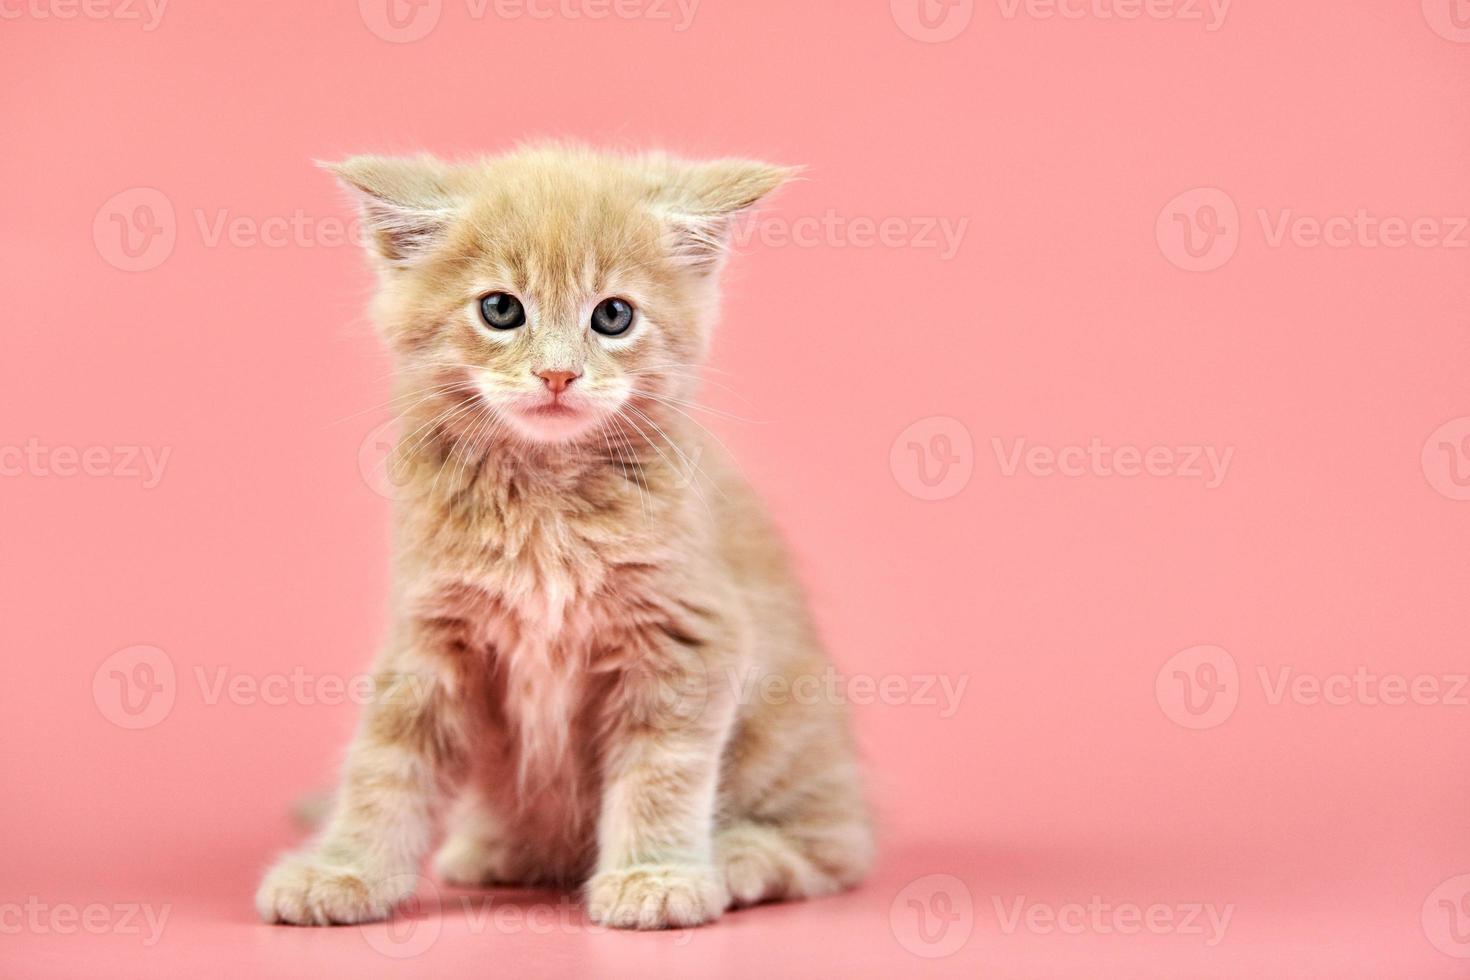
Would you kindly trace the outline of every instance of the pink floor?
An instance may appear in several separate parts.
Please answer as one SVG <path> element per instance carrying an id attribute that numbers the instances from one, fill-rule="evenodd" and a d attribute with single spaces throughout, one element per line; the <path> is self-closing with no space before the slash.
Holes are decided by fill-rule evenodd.
<path id="1" fill-rule="evenodd" d="M 875 880 L 856 893 L 809 904 L 750 909 L 692 933 L 612 933 L 589 926 L 570 898 L 545 892 L 439 890 L 427 883 L 416 906 L 392 926 L 291 929 L 257 924 L 247 902 L 257 864 L 219 842 L 223 852 L 200 851 L 193 866 L 178 857 L 77 887 L 39 878 L 28 884 L 47 895 L 47 908 L 21 911 L 48 926 L 0 938 L 0 977 L 377 977 L 426 976 L 1012 977 L 1159 977 L 1325 977 L 1372 980 L 1466 976 L 1464 965 L 1430 948 L 1420 928 L 1417 897 L 1407 885 L 1344 901 L 1345 882 L 1287 885 L 1272 879 L 1180 891 L 1180 864 L 1197 869 L 1226 861 L 1197 853 L 1181 863 L 1150 849 L 1124 854 L 1077 848 L 1054 845 L 895 846 Z M 106 904 L 108 927 L 92 933 L 56 908 Z M 1214 896 L 1214 918 L 1205 910 L 1168 897 L 1182 893 Z M 923 878 L 945 875 L 937 893 Z M 1091 901 L 1097 888 L 1108 893 L 1107 905 Z M 1060 913 L 1058 927 L 1038 908 Z"/>
<path id="2" fill-rule="evenodd" d="M 179 703 L 167 722 L 203 744 L 148 747 L 146 733 L 105 734 L 106 767 L 81 762 L 64 783 L 19 776 L 23 794 L 6 800 L 7 846 L 0 875 L 0 978 L 138 977 L 609 976 L 1110 978 L 1310 978 L 1400 980 L 1464 977 L 1470 948 L 1457 915 L 1469 880 L 1444 872 L 1466 864 L 1467 850 L 1444 820 L 1427 814 L 1424 787 L 1450 758 L 1431 749 L 1403 761 L 1396 780 L 1381 768 L 1353 812 L 1325 796 L 1349 772 L 1321 754 L 1299 771 L 1288 754 L 1247 762 L 1187 749 L 1200 768 L 1122 788 L 1136 769 L 1119 759 L 1087 799 L 1048 792 L 1028 776 L 956 746 L 947 759 L 916 755 L 912 770 L 945 767 L 959 779 L 990 778 L 995 800 L 960 813 L 914 813 L 886 789 L 909 777 L 901 771 L 875 777 L 888 834 L 880 870 L 863 888 L 840 897 L 733 912 L 712 926 L 685 932 L 629 934 L 588 927 L 574 898 L 549 892 L 448 890 L 425 878 L 417 899 L 394 924 L 324 929 L 267 926 L 256 921 L 250 899 L 261 868 L 274 852 L 300 838 L 269 787 L 280 785 L 271 761 L 243 751 L 232 778 L 211 775 L 210 736 L 192 722 L 210 717 Z M 951 827 L 923 844 L 906 827 Z M 1160 759 L 1189 739 L 1160 738 Z M 1144 790 L 1152 804 L 1130 817 Z M 1443 730 L 1425 746 L 1448 741 Z"/>
<path id="3" fill-rule="evenodd" d="M 134 867 L 107 873 L 105 884 L 64 885 L 55 876 L 6 881 L 10 895 L 41 890 L 51 905 L 37 914 L 54 930 L 29 930 L 0 937 L 0 977 L 27 978 L 526 976 L 932 977 L 1067 978 L 1299 977 L 1377 980 L 1465 977 L 1465 965 L 1431 949 L 1420 927 L 1417 894 L 1387 881 L 1368 898 L 1362 880 L 1286 881 L 1269 873 L 1228 877 L 1229 888 L 1207 883 L 1203 868 L 1229 865 L 1229 855 L 1141 847 L 1133 853 L 1049 842 L 894 847 L 871 884 L 852 894 L 802 905 L 770 906 L 732 914 L 713 926 L 686 932 L 629 934 L 589 928 L 572 901 L 554 893 L 424 889 L 419 904 L 394 924 L 322 930 L 263 926 L 254 920 L 248 901 L 257 863 L 233 841 L 204 846 L 202 839 L 181 850 L 178 841 L 137 841 Z M 50 917 L 69 901 L 79 908 L 95 902 L 108 906 L 110 927 L 91 935 L 74 919 Z M 1169 896 L 1214 896 L 1215 916 Z M 152 864 L 142 858 L 149 849 L 170 850 L 175 857 Z M 1066 925 L 1053 925 L 1039 909 L 1052 909 Z M 944 875 L 939 898 L 926 876 Z M 1091 901 L 1096 890 L 1107 892 L 1107 905 Z M 129 908 L 150 903 L 153 917 Z M 1129 902 L 1142 908 L 1129 918 Z"/>

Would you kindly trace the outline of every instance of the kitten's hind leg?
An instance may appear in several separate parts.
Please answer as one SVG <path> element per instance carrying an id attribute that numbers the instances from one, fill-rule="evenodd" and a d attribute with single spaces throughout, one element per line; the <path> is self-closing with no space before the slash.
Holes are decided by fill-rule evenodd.
<path id="1" fill-rule="evenodd" d="M 865 876 L 872 862 L 873 845 L 868 827 L 860 822 L 823 825 L 783 824 L 742 820 L 716 831 L 714 842 L 716 857 L 734 908 L 767 901 L 790 900 L 832 894 L 856 884 Z"/>
<path id="2" fill-rule="evenodd" d="M 446 838 L 432 860 L 435 875 L 449 884 L 470 887 L 529 884 L 535 883 L 537 876 L 530 872 L 530 862 L 513 841 L 506 825 L 496 814 L 491 804 L 477 790 L 467 790 L 456 804 L 449 818 Z"/>

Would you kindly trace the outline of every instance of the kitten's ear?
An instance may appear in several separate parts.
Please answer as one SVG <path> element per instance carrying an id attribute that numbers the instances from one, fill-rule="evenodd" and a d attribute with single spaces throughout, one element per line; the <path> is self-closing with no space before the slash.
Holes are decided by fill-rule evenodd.
<path id="1" fill-rule="evenodd" d="M 431 157 L 397 158 L 363 155 L 337 163 L 320 164 L 335 175 L 355 196 L 369 241 L 375 252 L 391 266 L 407 266 L 426 255 L 442 242 L 449 223 L 457 208 L 457 202 L 447 185 L 449 167 Z"/>
<path id="2" fill-rule="evenodd" d="M 740 159 L 724 159 L 702 163 L 678 165 L 662 188 L 659 211 L 669 228 L 672 252 L 677 261 L 699 271 L 712 271 L 718 268 L 727 252 L 733 227 L 743 216 L 748 216 L 763 198 L 799 173 L 799 169 Z"/>

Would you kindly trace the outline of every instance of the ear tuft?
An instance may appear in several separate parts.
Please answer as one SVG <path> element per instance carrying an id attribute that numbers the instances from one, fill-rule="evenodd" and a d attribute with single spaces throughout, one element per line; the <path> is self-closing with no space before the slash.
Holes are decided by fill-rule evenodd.
<path id="1" fill-rule="evenodd" d="M 671 251 L 677 261 L 700 271 L 711 271 L 718 268 L 727 252 L 734 223 L 751 212 L 763 198 L 799 174 L 800 169 L 741 159 L 722 159 L 708 162 L 679 165 L 662 189 L 660 212 L 669 226 Z"/>
<path id="2" fill-rule="evenodd" d="M 399 267 L 411 265 L 428 254 L 442 242 L 449 223 L 456 211 L 457 202 L 448 187 L 448 167 L 429 156 L 402 159 L 361 154 L 341 162 L 318 164 L 337 177 L 356 199 L 365 228 L 375 252 L 391 266 Z"/>

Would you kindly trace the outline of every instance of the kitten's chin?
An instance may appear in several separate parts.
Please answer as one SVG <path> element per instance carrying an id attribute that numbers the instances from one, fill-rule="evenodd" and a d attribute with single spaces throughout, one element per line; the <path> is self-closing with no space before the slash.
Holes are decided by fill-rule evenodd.
<path id="1" fill-rule="evenodd" d="M 590 432 L 599 420 L 599 414 L 586 408 L 573 408 L 561 403 L 521 409 L 511 409 L 503 412 L 503 417 L 519 435 L 531 441 L 547 444 L 557 444 L 568 443 Z"/>

